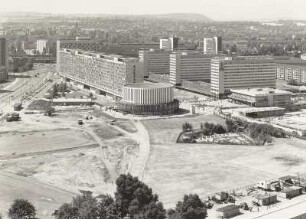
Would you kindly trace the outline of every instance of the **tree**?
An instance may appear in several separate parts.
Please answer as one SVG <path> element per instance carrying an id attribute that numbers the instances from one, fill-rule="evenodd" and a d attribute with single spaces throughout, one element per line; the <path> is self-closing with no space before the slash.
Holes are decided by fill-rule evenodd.
<path id="1" fill-rule="evenodd" d="M 74 207 L 78 209 L 79 218 L 82 219 L 93 218 L 97 218 L 98 214 L 98 204 L 96 198 L 92 196 L 92 192 L 88 191 L 81 191 L 82 195 L 79 195 L 73 198 L 72 203 L 72 207 Z"/>
<path id="2" fill-rule="evenodd" d="M 67 203 L 64 203 L 60 208 L 53 213 L 53 216 L 57 219 L 67 219 L 78 218 L 79 216 L 78 209 L 76 207 L 72 207 L 72 205 Z"/>
<path id="3" fill-rule="evenodd" d="M 15 219 L 28 219 L 35 218 L 36 212 L 34 205 L 27 200 L 23 199 L 16 199 L 11 206 L 8 213 L 10 218 Z"/>
<path id="4" fill-rule="evenodd" d="M 81 195 L 79 195 L 73 198 L 72 202 L 68 204 L 66 203 L 64 204 L 52 214 L 58 219 L 68 219 L 75 218 L 82 219 L 93 218 L 98 218 L 98 204 L 96 198 L 92 196 L 92 192 L 88 191 L 81 191 Z"/>
<path id="5" fill-rule="evenodd" d="M 98 214 L 99 218 L 108 219 L 115 219 L 119 218 L 119 216 L 120 212 L 119 212 L 114 200 L 110 195 L 100 195 L 96 198 L 99 200 L 100 200 L 98 204 Z"/>
<path id="6" fill-rule="evenodd" d="M 121 213 L 121 217 L 125 216 L 129 213 L 132 217 L 139 218 L 161 219 L 165 218 L 166 213 L 161 203 L 158 202 L 158 196 L 152 192 L 152 189 L 142 182 L 137 179 L 139 178 L 134 177 L 129 174 L 125 175 L 120 175 L 116 181 L 117 189 L 115 194 L 115 198 L 116 202 L 120 207 Z"/>
<path id="7" fill-rule="evenodd" d="M 177 203 L 176 210 L 180 215 L 182 218 L 183 219 L 203 219 L 206 217 L 207 213 L 207 211 L 203 202 L 202 202 L 197 194 L 188 194 L 190 195 L 185 195 L 182 203 L 181 201 Z"/>
<path id="8" fill-rule="evenodd" d="M 190 123 L 186 122 L 182 125 L 183 132 L 184 131 L 189 131 L 193 130 L 193 127 Z"/>

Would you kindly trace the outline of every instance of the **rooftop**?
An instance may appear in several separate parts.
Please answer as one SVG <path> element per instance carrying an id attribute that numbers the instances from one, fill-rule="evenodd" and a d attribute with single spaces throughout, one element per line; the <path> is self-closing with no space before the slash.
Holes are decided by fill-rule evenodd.
<path id="1" fill-rule="evenodd" d="M 232 204 L 230 205 L 228 205 L 224 207 L 218 208 L 217 211 L 222 212 L 231 211 L 229 210 L 235 209 L 239 209 L 239 206 Z"/>
<path id="2" fill-rule="evenodd" d="M 284 108 L 276 107 L 250 107 L 248 108 L 241 108 L 240 107 L 239 112 L 250 113 L 255 112 L 259 112 L 272 111 L 285 110 Z"/>
<path id="3" fill-rule="evenodd" d="M 299 190 L 303 188 L 299 187 L 300 186 L 291 186 L 289 187 L 288 187 L 282 190 L 281 192 L 284 193 L 290 192 L 295 190 Z"/>
<path id="4" fill-rule="evenodd" d="M 277 94 L 275 95 L 282 94 L 292 94 L 288 91 L 282 90 L 270 88 L 253 88 L 249 89 L 231 89 L 232 94 L 233 93 L 236 93 L 245 95 L 250 96 L 265 96 L 269 94 Z"/>
<path id="5" fill-rule="evenodd" d="M 274 197 L 278 195 L 275 194 L 259 194 L 255 196 L 256 199 L 261 200 L 271 197 Z"/>
<path id="6" fill-rule="evenodd" d="M 132 83 L 134 84 L 129 84 L 124 87 L 139 88 L 161 88 L 172 87 L 174 86 L 162 83 Z"/>
<path id="7" fill-rule="evenodd" d="M 111 60 L 115 60 L 124 62 L 129 61 L 135 61 L 139 60 L 137 58 L 129 57 L 125 57 L 120 55 L 114 54 L 107 54 L 100 52 L 88 51 L 77 49 L 72 49 L 62 48 L 61 51 L 62 52 L 73 54 L 81 56 L 86 56 L 98 58 Z"/>

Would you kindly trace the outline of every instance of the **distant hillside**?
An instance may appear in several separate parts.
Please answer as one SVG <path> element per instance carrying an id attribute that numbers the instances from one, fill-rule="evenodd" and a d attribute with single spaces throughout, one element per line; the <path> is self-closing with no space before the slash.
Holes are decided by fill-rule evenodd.
<path id="1" fill-rule="evenodd" d="M 154 15 L 154 17 L 165 19 L 178 20 L 186 21 L 197 22 L 209 22 L 213 20 L 211 19 L 206 16 L 202 14 L 192 13 L 172 13 L 170 14 L 166 14 Z"/>

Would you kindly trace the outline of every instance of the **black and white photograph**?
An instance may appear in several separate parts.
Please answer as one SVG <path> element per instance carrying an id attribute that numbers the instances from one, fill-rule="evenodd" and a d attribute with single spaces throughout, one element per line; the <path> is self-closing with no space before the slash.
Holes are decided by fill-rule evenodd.
<path id="1" fill-rule="evenodd" d="M 0 0 L 0 219 L 261 219 L 306 219 L 306 0 L 51 0 Z"/>

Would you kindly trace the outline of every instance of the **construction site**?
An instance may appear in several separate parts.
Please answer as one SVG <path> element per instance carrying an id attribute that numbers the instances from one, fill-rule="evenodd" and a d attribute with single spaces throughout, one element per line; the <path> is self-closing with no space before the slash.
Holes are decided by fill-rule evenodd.
<path id="1" fill-rule="evenodd" d="M 38 208 L 38 218 L 52 218 L 52 213 L 62 204 L 68 201 L 82 190 L 88 190 L 97 195 L 103 193 L 113 194 L 115 187 L 114 181 L 122 173 L 130 173 L 146 183 L 157 193 L 166 208 L 173 208 L 182 198 L 184 194 L 195 193 L 199 194 L 202 199 L 210 202 L 209 197 L 214 197 L 216 193 L 225 192 L 232 196 L 234 189 L 236 204 L 247 203 L 249 207 L 253 207 L 253 211 L 240 209 L 241 214 L 236 217 L 249 218 L 249 214 L 255 215 L 255 208 L 252 203 L 254 196 L 258 197 L 276 193 L 259 189 L 253 184 L 272 179 L 277 179 L 288 174 L 306 177 L 305 140 L 296 138 L 273 138 L 273 144 L 259 147 L 246 144 L 230 145 L 224 144 L 220 145 L 213 141 L 208 144 L 193 144 L 183 143 L 177 144 L 176 140 L 182 129 L 182 125 L 187 122 L 197 127 L 206 122 L 217 124 L 225 126 L 225 119 L 211 111 L 200 110 L 196 113 L 189 113 L 190 104 L 202 98 L 206 100 L 207 98 L 184 91 L 175 90 L 175 97 L 181 101 L 181 105 L 185 112 L 179 115 L 151 116 L 145 116 L 125 115 L 116 111 L 113 100 L 98 95 L 90 96 L 90 91 L 76 88 L 71 88 L 65 93 L 65 97 L 54 98 L 52 106 L 54 110 L 49 111 L 50 100 L 43 98 L 45 90 L 37 96 L 22 103 L 21 111 L 9 114 L 3 115 L 0 122 L 0 186 L 1 190 L 0 211 L 4 216 L 12 201 L 16 198 L 28 198 Z M 209 218 L 215 218 L 219 213 L 229 209 L 236 211 L 236 207 L 226 207 L 230 203 L 222 201 L 221 203 L 214 202 L 214 207 L 208 214 Z M 276 203 L 274 206 L 286 206 L 292 202 L 282 201 L 282 205 Z M 265 213 L 267 208 L 262 207 L 257 212 Z M 210 100 L 211 104 L 218 105 L 220 101 Z M 237 138 L 237 135 L 225 135 L 226 138 Z M 302 197 L 300 201 L 306 202 Z"/>

